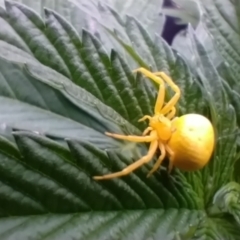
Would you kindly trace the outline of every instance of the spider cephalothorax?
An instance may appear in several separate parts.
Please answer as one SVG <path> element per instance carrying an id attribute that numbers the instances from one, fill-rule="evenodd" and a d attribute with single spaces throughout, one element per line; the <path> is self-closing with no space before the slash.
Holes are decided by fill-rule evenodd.
<path id="1" fill-rule="evenodd" d="M 166 155 L 169 157 L 169 164 L 168 171 L 171 172 L 173 165 L 185 171 L 198 170 L 205 166 L 210 159 L 214 148 L 215 139 L 213 126 L 207 118 L 198 114 L 187 114 L 179 117 L 175 117 L 176 111 L 175 106 L 179 99 L 181 94 L 179 87 L 163 72 L 159 72 L 153 73 L 143 68 L 139 68 L 133 72 L 140 72 L 158 84 L 159 84 L 159 89 L 153 116 L 145 115 L 139 121 L 149 120 L 149 126 L 144 131 L 142 136 L 128 135 L 121 135 L 107 132 L 106 135 L 119 139 L 135 142 L 149 142 L 150 146 L 147 154 L 121 171 L 103 176 L 95 176 L 94 179 L 99 180 L 120 177 L 130 173 L 142 165 L 150 161 L 159 147 L 161 154 L 148 175 L 149 176 L 159 168 Z M 165 95 L 165 82 L 169 85 L 175 93 L 173 97 L 166 104 L 164 103 Z"/>

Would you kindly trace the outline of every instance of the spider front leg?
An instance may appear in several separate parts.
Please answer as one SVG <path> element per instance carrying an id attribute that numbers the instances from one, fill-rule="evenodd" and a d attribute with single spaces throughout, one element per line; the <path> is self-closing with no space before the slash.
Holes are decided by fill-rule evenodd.
<path id="1" fill-rule="evenodd" d="M 144 116 L 137 121 L 140 122 L 147 120 L 148 119 L 149 121 L 152 117 L 148 115 L 146 115 Z"/>
<path id="2" fill-rule="evenodd" d="M 181 94 L 179 87 L 173 82 L 171 78 L 167 76 L 164 72 L 155 72 L 153 73 L 148 70 L 144 68 L 139 68 L 133 71 L 136 72 L 140 72 L 150 79 L 158 84 L 159 84 L 159 88 L 157 100 L 155 106 L 155 113 L 160 113 L 164 115 L 166 114 L 175 106 L 179 99 Z M 165 86 L 164 82 L 166 82 L 172 89 L 175 93 L 175 94 L 165 106 L 163 107 L 165 95 Z"/>
<path id="3" fill-rule="evenodd" d="M 175 106 L 179 99 L 181 95 L 181 93 L 180 89 L 173 81 L 168 75 L 163 72 L 155 72 L 154 75 L 158 76 L 164 80 L 172 89 L 175 93 L 175 94 L 165 106 L 161 109 L 161 113 L 164 114 L 168 113 L 171 109 L 171 108 Z"/>
<path id="4" fill-rule="evenodd" d="M 113 179 L 111 178 L 121 177 L 129 174 L 144 164 L 145 164 L 150 161 L 153 157 L 156 151 L 158 146 L 158 142 L 156 136 L 157 136 L 155 132 L 153 132 L 155 131 L 151 132 L 151 136 L 156 138 L 151 142 L 147 155 L 146 155 L 138 160 L 132 164 L 125 168 L 121 171 L 115 173 L 109 174 L 102 176 L 98 176 L 92 177 L 96 180 Z"/>
<path id="5" fill-rule="evenodd" d="M 173 106 L 170 111 L 166 117 L 170 120 L 174 117 L 176 112 L 176 108 Z"/>
<path id="6" fill-rule="evenodd" d="M 139 68 L 133 71 L 134 72 L 140 72 L 147 77 L 158 84 L 159 84 L 159 89 L 157 99 L 155 104 L 154 113 L 159 113 L 163 106 L 165 97 L 165 85 L 162 79 L 155 75 L 151 72 L 144 68 Z M 144 117 L 142 119 L 146 120 L 144 118 Z"/>
<path id="7" fill-rule="evenodd" d="M 117 134 L 106 132 L 104 133 L 108 136 L 110 136 L 117 139 L 125 140 L 135 142 L 151 142 L 157 138 L 157 135 L 155 131 L 151 132 L 151 135 L 147 136 L 143 136 L 127 135 L 123 135 Z"/>

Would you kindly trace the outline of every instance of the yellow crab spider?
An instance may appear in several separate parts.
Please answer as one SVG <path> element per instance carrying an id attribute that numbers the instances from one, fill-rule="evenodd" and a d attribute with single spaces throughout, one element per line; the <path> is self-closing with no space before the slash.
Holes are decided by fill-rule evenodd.
<path id="1" fill-rule="evenodd" d="M 149 120 L 149 125 L 143 132 L 142 136 L 128 135 L 122 135 L 106 132 L 106 135 L 117 139 L 126 140 L 139 143 L 144 142 L 149 142 L 150 144 L 149 149 L 147 154 L 132 164 L 128 166 L 121 171 L 101 176 L 92 177 L 96 180 L 110 179 L 127 175 L 141 166 L 151 161 L 157 149 L 159 148 L 161 153 L 158 159 L 149 173 L 148 176 L 155 172 L 161 165 L 162 161 L 168 156 L 169 160 L 168 172 L 170 173 L 173 167 L 174 166 L 185 171 L 192 171 L 202 169 L 209 161 L 214 149 L 215 139 L 213 126 L 207 118 L 201 115 L 192 113 L 184 115 L 179 117 L 175 117 L 176 110 L 175 106 L 179 99 L 181 94 L 179 87 L 174 83 L 170 77 L 163 72 L 157 72 L 153 73 L 143 68 L 139 68 L 133 71 L 136 72 L 140 72 L 144 75 L 158 84 L 159 84 L 159 88 L 153 116 L 145 115 L 139 121 Z M 165 94 L 165 82 L 169 85 L 175 93 L 168 103 L 164 103 Z"/>

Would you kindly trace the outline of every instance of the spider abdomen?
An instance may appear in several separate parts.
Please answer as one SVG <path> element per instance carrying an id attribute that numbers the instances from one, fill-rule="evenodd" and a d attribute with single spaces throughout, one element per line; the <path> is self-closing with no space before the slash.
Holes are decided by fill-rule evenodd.
<path id="1" fill-rule="evenodd" d="M 198 170 L 202 168 L 207 164 L 211 157 L 214 147 L 215 140 L 213 127 L 210 121 L 205 117 L 201 115 L 197 114 L 187 114 L 180 117 L 175 121 L 173 123 L 174 131 L 168 143 L 169 148 L 170 147 L 174 154 L 172 158 L 174 166 L 182 170 L 191 171 Z"/>

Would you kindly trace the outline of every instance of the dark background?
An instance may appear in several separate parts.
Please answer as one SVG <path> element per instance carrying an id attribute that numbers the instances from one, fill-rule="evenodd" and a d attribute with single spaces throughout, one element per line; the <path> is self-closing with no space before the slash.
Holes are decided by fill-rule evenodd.
<path id="1" fill-rule="evenodd" d="M 186 29 L 187 25 L 180 25 L 175 23 L 175 18 L 171 17 L 166 17 L 166 19 L 162 33 L 162 37 L 171 45 L 175 36 L 181 31 L 185 29 Z M 174 7 L 174 6 L 171 0 L 164 0 L 163 5 L 165 7 Z"/>

